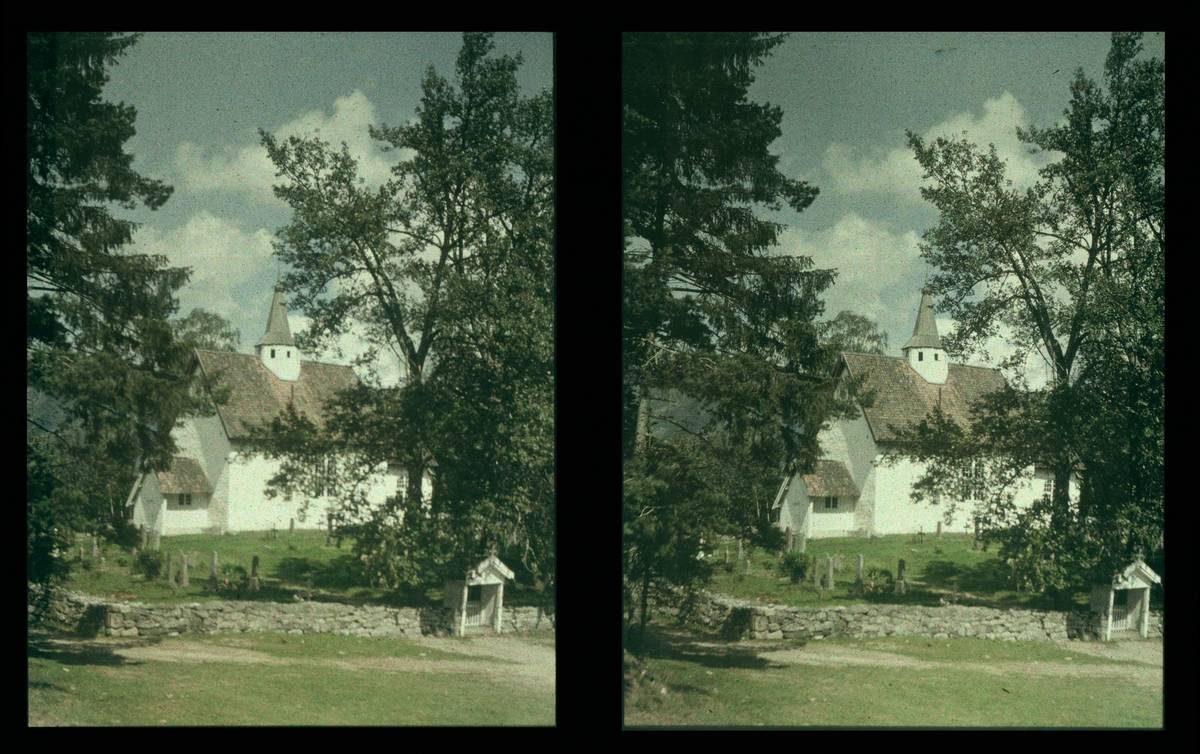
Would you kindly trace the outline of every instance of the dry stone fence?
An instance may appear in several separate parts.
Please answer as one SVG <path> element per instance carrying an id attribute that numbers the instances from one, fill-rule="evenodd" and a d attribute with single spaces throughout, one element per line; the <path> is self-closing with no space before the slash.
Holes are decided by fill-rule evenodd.
<path id="1" fill-rule="evenodd" d="M 322 633 L 362 636 L 419 636 L 424 634 L 447 635 L 452 634 L 453 610 L 445 607 L 405 608 L 348 605 L 339 603 L 303 602 L 291 604 L 249 601 L 221 601 L 181 604 L 155 604 L 114 600 L 74 592 L 58 591 L 52 597 L 47 617 L 70 630 L 113 636 L 149 636 L 191 633 L 228 633 L 271 632 L 297 634 Z M 555 629 L 555 615 L 537 607 L 512 607 L 504 606 L 502 632 L 513 633 Z M 30 584 L 30 603 L 38 590 Z"/>
<path id="2" fill-rule="evenodd" d="M 954 605 L 935 607 L 882 604 L 865 604 L 829 607 L 799 607 L 768 605 L 699 591 L 676 606 L 660 606 L 660 610 L 721 631 L 726 638 L 775 639 L 821 639 L 832 636 L 863 637 L 897 636 L 956 637 L 978 637 L 1005 640 L 1049 641 L 1070 639 L 1097 640 L 1101 633 L 1099 615 L 1088 612 L 1066 612 L 978 607 Z M 1150 613 L 1148 637 L 1162 637 L 1163 617 L 1161 610 Z"/>

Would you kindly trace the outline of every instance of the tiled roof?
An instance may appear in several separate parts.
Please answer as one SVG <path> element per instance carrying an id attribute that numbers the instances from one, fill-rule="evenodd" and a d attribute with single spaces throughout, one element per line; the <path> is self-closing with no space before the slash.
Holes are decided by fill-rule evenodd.
<path id="1" fill-rule="evenodd" d="M 813 498 L 832 496 L 854 499 L 859 498 L 859 492 L 846 466 L 841 462 L 829 460 L 819 460 L 813 473 L 804 475 L 803 479 L 808 495 Z"/>
<path id="2" fill-rule="evenodd" d="M 940 403 L 943 413 L 961 426 L 968 427 L 970 404 L 987 393 L 1003 389 L 1005 383 L 999 371 L 995 369 L 949 364 L 947 382 L 943 385 L 927 383 L 903 358 L 866 354 L 846 354 L 842 355 L 853 377 L 866 376 L 864 388 L 877 391 L 873 407 L 864 410 L 876 441 L 895 440 L 895 435 L 888 425 L 903 427 L 918 423 Z"/>
<path id="3" fill-rule="evenodd" d="M 295 408 L 319 426 L 325 421 L 324 405 L 340 392 L 357 384 L 357 377 L 350 367 L 302 361 L 298 380 L 294 382 L 279 380 L 255 355 L 198 350 L 196 354 L 205 375 L 210 378 L 219 372 L 223 383 L 231 389 L 228 403 L 217 407 L 229 438 L 233 440 L 250 438 L 246 426 L 267 424 L 284 410 L 290 401 L 294 402 Z"/>
<path id="4" fill-rule="evenodd" d="M 196 494 L 212 494 L 212 489 L 202 468 L 196 459 L 177 456 L 172 458 L 171 468 L 164 472 L 157 472 L 157 476 L 161 490 L 165 494 L 191 493 Z"/>

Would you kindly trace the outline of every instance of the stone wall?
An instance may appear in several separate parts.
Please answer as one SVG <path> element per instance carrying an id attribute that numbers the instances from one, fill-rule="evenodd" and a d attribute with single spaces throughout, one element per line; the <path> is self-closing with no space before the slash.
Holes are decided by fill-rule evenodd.
<path id="1" fill-rule="evenodd" d="M 1014 609 L 998 609 L 954 605 L 931 607 L 905 605 L 869 604 L 823 607 L 772 606 L 698 591 L 691 600 L 674 607 L 661 608 L 666 612 L 718 630 L 727 638 L 782 639 L 821 639 L 831 636 L 863 637 L 886 636 L 922 636 L 940 638 L 963 636 L 1010 640 L 1043 641 L 1074 639 L 1088 641 L 1100 638 L 1100 616 L 1096 614 Z M 1149 621 L 1148 637 L 1162 637 L 1163 614 L 1152 610 Z M 1137 634 L 1132 632 L 1114 638 Z"/>
<path id="2" fill-rule="evenodd" d="M 308 633 L 330 633 L 361 636 L 392 636 L 447 635 L 452 632 L 454 612 L 450 607 L 394 608 L 374 606 L 355 606 L 337 603 L 303 602 L 292 604 L 245 601 L 230 601 L 178 604 L 153 604 L 112 600 L 73 592 L 56 592 L 50 603 L 48 618 L 70 630 L 113 636 L 147 636 L 204 633 L 272 632 L 297 634 Z M 554 629 L 554 615 L 536 607 L 504 607 L 503 612 L 503 633 Z"/>

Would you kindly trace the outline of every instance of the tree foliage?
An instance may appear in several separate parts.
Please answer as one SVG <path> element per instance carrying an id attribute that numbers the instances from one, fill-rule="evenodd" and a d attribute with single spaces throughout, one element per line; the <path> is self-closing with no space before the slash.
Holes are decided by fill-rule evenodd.
<path id="1" fill-rule="evenodd" d="M 369 346 L 357 364 L 370 369 L 385 350 L 398 354 L 404 365 L 402 385 L 393 389 L 371 384 L 344 396 L 323 433 L 287 420 L 274 427 L 276 454 L 289 457 L 280 489 L 313 487 L 306 475 L 318 457 L 338 449 L 339 525 L 355 535 L 360 555 L 375 580 L 392 585 L 412 585 L 467 571 L 490 553 L 512 547 L 536 581 L 551 585 L 554 571 L 553 340 L 553 123 L 550 92 L 521 97 L 515 78 L 522 57 L 493 56 L 491 34 L 465 34 L 453 84 L 429 68 L 422 81 L 423 96 L 415 118 L 405 125 L 369 129 L 382 148 L 400 156 L 387 183 L 375 189 L 364 186 L 347 146 L 336 149 L 316 138 L 292 137 L 282 143 L 263 131 L 262 141 L 282 181 L 274 191 L 293 208 L 293 221 L 279 232 L 276 254 L 292 268 L 281 281 L 294 306 L 313 321 L 297 342 L 309 348 L 329 347 L 352 331 Z M 379 506 L 368 505 L 360 486 L 367 475 L 389 461 L 401 464 L 409 477 L 407 492 Z M 436 474 L 433 500 L 423 508 L 420 489 L 423 472 L 432 466 Z"/>
<path id="2" fill-rule="evenodd" d="M 625 618 L 645 617 L 647 596 L 661 585 L 686 585 L 707 577 L 706 565 L 695 558 L 703 543 L 721 534 L 737 534 L 768 545 L 778 540 L 768 514 L 782 471 L 810 464 L 819 454 L 816 435 L 824 421 L 853 409 L 835 396 L 831 377 L 836 354 L 821 344 L 816 318 L 823 311 L 818 295 L 833 282 L 833 271 L 814 270 L 810 259 L 771 253 L 783 225 L 759 217 L 762 210 L 805 209 L 817 196 L 817 189 L 782 174 L 767 147 L 780 135 L 781 109 L 748 101 L 754 70 L 783 39 L 759 33 L 628 34 L 623 39 L 622 183 L 623 195 L 623 405 Z M 669 410 L 671 404 L 689 405 L 687 418 Z"/>
<path id="3" fill-rule="evenodd" d="M 138 468 L 164 468 L 175 450 L 170 434 L 178 417 L 197 409 L 184 380 L 188 349 L 173 338 L 170 319 L 178 307 L 174 294 L 188 279 L 188 270 L 167 267 L 165 258 L 125 252 L 136 224 L 113 216 L 112 206 L 159 208 L 171 194 L 171 187 L 136 173 L 123 144 L 134 135 L 135 108 L 101 98 L 108 71 L 135 41 L 137 37 L 105 33 L 29 33 L 27 37 L 27 461 L 32 484 L 28 488 L 30 579 L 44 581 L 63 570 L 52 563 L 49 554 L 67 548 L 72 530 L 86 527 L 114 533 L 124 524 L 124 498 Z"/>
<path id="4" fill-rule="evenodd" d="M 926 233 L 921 255 L 938 270 L 929 283 L 959 327 L 943 344 L 956 356 L 981 351 L 985 340 L 1007 328 L 1017 352 L 1010 363 L 1019 365 L 1030 351 L 1040 354 L 1053 371 L 1047 388 L 1006 396 L 980 408 L 970 447 L 929 425 L 912 437 L 917 453 L 932 456 L 936 447 L 1045 464 L 1055 470 L 1052 498 L 1015 518 L 998 514 L 990 518 L 1020 580 L 1059 593 L 1105 576 L 1138 552 L 1151 552 L 1162 533 L 1163 458 L 1163 332 L 1165 265 L 1165 64 L 1140 58 L 1140 34 L 1114 34 L 1101 86 L 1077 71 L 1063 122 L 1051 128 L 1018 130 L 1019 139 L 1052 157 L 1035 186 L 1023 192 L 1013 188 L 993 147 L 984 152 L 966 141 L 940 138 L 929 144 L 910 133 L 909 142 L 931 185 L 921 192 L 940 212 L 940 223 Z M 1079 504 L 1069 501 L 1067 482 L 1073 468 L 1084 476 Z M 949 475 L 941 481 L 927 476 L 922 485 L 930 490 L 951 483 Z"/>
<path id="5" fill-rule="evenodd" d="M 888 333 L 878 331 L 878 325 L 871 319 L 844 309 L 834 319 L 818 324 L 818 332 L 823 343 L 834 352 L 862 353 L 882 355 L 886 355 L 888 343 Z"/>

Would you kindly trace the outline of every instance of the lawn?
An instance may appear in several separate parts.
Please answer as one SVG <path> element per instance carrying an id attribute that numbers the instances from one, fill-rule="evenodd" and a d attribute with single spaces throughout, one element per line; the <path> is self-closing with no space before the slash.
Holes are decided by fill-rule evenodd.
<path id="1" fill-rule="evenodd" d="M 145 725 L 554 725 L 555 713 L 554 689 L 511 682 L 501 661 L 469 657 L 400 639 L 377 639 L 324 635 L 288 636 L 261 634 L 229 636 L 185 636 L 144 644 L 158 650 L 236 650 L 252 657 L 282 658 L 275 662 L 230 661 L 219 657 L 211 661 L 192 662 L 127 659 L 107 649 L 112 645 L 86 644 L 64 651 L 30 648 L 28 663 L 30 725 L 140 726 Z M 446 661 L 465 670 L 405 670 L 413 662 Z M 467 640 L 445 639 L 447 651 Z"/>
<path id="2" fill-rule="evenodd" d="M 687 651 L 678 643 L 653 648 L 646 663 L 647 679 L 625 699 L 626 726 L 1053 727 L 1157 728 L 1163 726 L 1161 669 L 1087 655 L 1046 642 L 1000 642 L 967 638 L 940 640 L 906 637 L 868 640 L 834 639 L 809 643 L 780 643 L 770 651 L 739 648 L 737 644 Z M 1135 687 L 1124 676 L 1139 672 L 1144 681 Z M 1157 686 L 1143 682 L 1157 671 Z"/>
<path id="3" fill-rule="evenodd" d="M 806 550 L 824 574 L 825 555 L 841 555 L 842 569 L 835 576 L 835 590 L 821 594 L 808 584 L 794 585 L 777 573 L 778 561 L 774 554 L 757 548 L 750 552 L 751 572 L 743 575 L 736 565 L 736 544 L 730 544 L 730 566 L 723 565 L 723 550 L 719 548 L 712 556 L 718 563 L 709 591 L 745 599 L 770 598 L 788 605 L 806 605 L 819 603 L 850 604 L 869 602 L 938 605 L 940 598 L 959 590 L 961 604 L 1009 608 L 1054 609 L 1051 601 L 1043 595 L 1012 590 L 1005 581 L 1006 567 L 992 548 L 990 552 L 972 550 L 973 539 L 970 535 L 945 533 L 939 539 L 928 533 L 921 539 L 906 534 L 871 538 L 828 538 L 808 540 Z M 873 566 L 886 569 L 895 577 L 899 558 L 905 559 L 907 595 L 901 597 L 888 593 L 859 599 L 852 595 L 856 558 L 860 554 L 864 555 L 864 573 Z M 1089 603 L 1089 593 L 1075 594 L 1075 604 L 1085 608 Z"/>
<path id="4" fill-rule="evenodd" d="M 433 586 L 420 594 L 403 594 L 393 589 L 370 586 L 352 549 L 352 541 L 343 538 L 340 547 L 326 546 L 324 531 L 299 530 L 293 533 L 249 532 L 226 535 L 187 535 L 162 537 L 160 551 L 177 560 L 179 551 L 194 553 L 196 567 L 189 570 L 189 586 L 174 593 L 163 575 L 156 581 L 148 581 L 132 567 L 134 559 L 130 551 L 111 545 L 102 546 L 105 566 L 89 558 L 74 564 L 67 588 L 100 596 L 109 596 L 116 593 L 132 594 L 141 601 L 161 603 L 197 602 L 232 598 L 231 594 L 213 594 L 206 590 L 211 553 L 217 551 L 219 566 L 240 566 L 250 573 L 253 556 L 258 555 L 260 563 L 260 592 L 253 596 L 244 593 L 240 598 L 270 601 L 292 602 L 295 594 L 308 591 L 310 582 L 314 593 L 313 599 L 366 604 L 393 605 L 441 605 L 442 589 Z M 510 583 L 505 587 L 505 606 L 535 605 L 544 603 L 544 595 L 523 583 Z M 85 555 L 90 554 L 90 539 L 80 538 L 79 543 L 85 545 Z M 78 544 L 73 554 L 77 558 Z"/>

